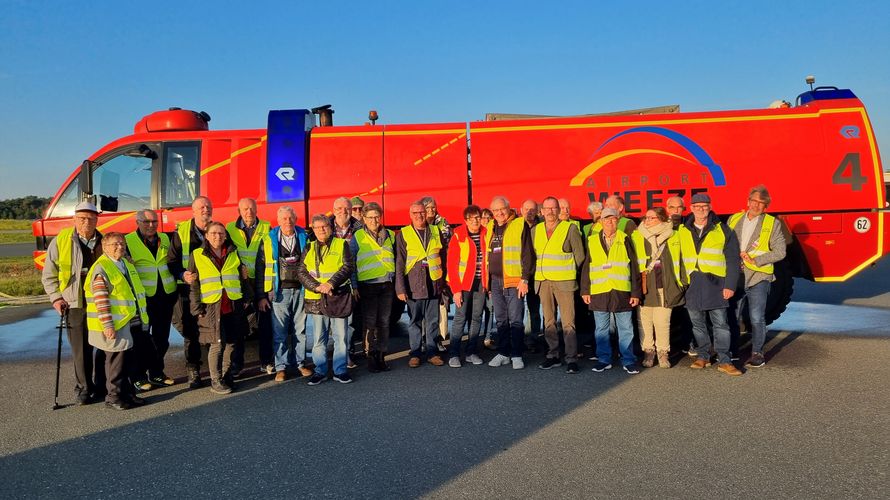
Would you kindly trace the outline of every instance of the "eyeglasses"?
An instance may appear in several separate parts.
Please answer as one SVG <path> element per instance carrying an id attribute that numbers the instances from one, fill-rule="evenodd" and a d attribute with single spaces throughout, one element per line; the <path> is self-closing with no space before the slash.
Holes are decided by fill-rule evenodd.
<path id="1" fill-rule="evenodd" d="M 364 215 L 363 217 L 364 219 L 375 220 L 380 220 L 381 218 L 381 216 L 377 215 L 376 216 Z"/>
<path id="2" fill-rule="evenodd" d="M 659 217 L 655 216 L 646 216 L 645 219 L 648 220 L 659 220 Z"/>
<path id="3" fill-rule="evenodd" d="M 157 224 L 160 222 L 157 220 L 141 220 L 137 222 L 143 224 Z"/>
<path id="4" fill-rule="evenodd" d="M 352 211 L 360 211 L 364 208 L 361 206 L 356 206 L 351 208 Z"/>
<path id="5" fill-rule="evenodd" d="M 466 217 L 465 220 L 470 221 L 477 220 L 481 220 L 482 217 L 480 216 L 468 216 L 470 217 Z"/>

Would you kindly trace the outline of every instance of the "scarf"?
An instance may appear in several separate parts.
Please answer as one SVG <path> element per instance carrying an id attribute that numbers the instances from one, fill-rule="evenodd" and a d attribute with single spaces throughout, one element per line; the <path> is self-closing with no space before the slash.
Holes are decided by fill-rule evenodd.
<path id="1" fill-rule="evenodd" d="M 661 222 L 657 225 L 650 227 L 643 225 L 638 226 L 637 230 L 639 231 L 646 241 L 648 241 L 652 249 L 651 259 L 649 264 L 646 269 L 651 271 L 655 262 L 659 260 L 662 253 L 665 247 L 666 242 L 673 234 L 672 222 L 668 221 L 666 222 Z"/>

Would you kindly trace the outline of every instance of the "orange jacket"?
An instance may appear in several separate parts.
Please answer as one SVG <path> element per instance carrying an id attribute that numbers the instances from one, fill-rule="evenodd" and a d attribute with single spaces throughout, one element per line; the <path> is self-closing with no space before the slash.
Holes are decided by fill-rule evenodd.
<path id="1" fill-rule="evenodd" d="M 465 224 L 455 229 L 448 246 L 446 279 L 453 294 L 471 290 L 476 270 L 476 245 L 468 232 Z M 488 286 L 488 278 L 487 261 L 483 248 L 482 273 L 482 287 L 487 290 Z M 461 246 L 466 248 L 465 252 L 466 260 L 462 279 L 460 274 L 461 264 Z M 480 226 L 480 243 L 484 245 L 486 230 L 486 226 Z"/>

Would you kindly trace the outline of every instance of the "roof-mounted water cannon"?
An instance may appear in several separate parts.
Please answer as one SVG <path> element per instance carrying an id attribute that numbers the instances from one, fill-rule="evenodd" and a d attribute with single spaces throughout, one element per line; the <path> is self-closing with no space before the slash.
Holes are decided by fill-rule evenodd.
<path id="1" fill-rule="evenodd" d="M 333 126 L 333 116 L 334 111 L 331 104 L 327 104 L 322 106 L 316 107 L 311 109 L 311 112 L 316 115 L 318 115 L 319 121 L 319 126 L 324 127 L 328 127 Z"/>

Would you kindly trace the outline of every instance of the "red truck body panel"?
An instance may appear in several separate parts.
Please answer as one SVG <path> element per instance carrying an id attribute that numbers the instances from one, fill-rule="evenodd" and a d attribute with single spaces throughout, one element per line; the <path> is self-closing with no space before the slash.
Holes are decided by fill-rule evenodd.
<path id="1" fill-rule="evenodd" d="M 408 223 L 408 204 L 427 194 L 436 198 L 440 212 L 453 224 L 462 222 L 461 211 L 470 202 L 486 207 L 495 195 L 507 196 L 515 208 L 526 198 L 538 200 L 550 195 L 569 199 L 575 217 L 586 218 L 586 204 L 615 193 L 625 197 L 628 214 L 639 217 L 648 206 L 662 205 L 670 195 L 681 195 L 688 204 L 693 192 L 708 192 L 718 215 L 727 215 L 744 209 L 750 187 L 764 183 L 774 199 L 768 211 L 782 217 L 796 237 L 814 279 L 828 281 L 845 280 L 886 253 L 890 243 L 885 218 L 885 191 L 879 154 L 864 105 L 856 98 L 815 100 L 793 108 L 629 116 L 590 117 L 437 124 L 315 127 L 309 131 L 305 171 L 305 201 L 267 203 L 267 130 L 188 131 L 139 133 L 118 139 L 95 153 L 89 160 L 97 161 L 116 151 L 142 143 L 200 142 L 199 193 L 212 198 L 215 220 L 226 221 L 237 219 L 237 201 L 244 196 L 257 199 L 260 218 L 275 222 L 277 208 L 286 204 L 294 208 L 302 225 L 315 213 L 330 213 L 333 201 L 340 196 L 360 196 L 365 202 L 376 201 L 384 207 L 384 223 L 391 227 Z M 133 212 L 101 214 L 99 224 L 101 231 L 132 231 L 135 227 Z M 177 222 L 191 217 L 189 207 L 164 208 L 155 195 L 151 206 L 162 214 L 162 231 L 173 231 Z M 71 223 L 68 216 L 42 219 L 34 224 L 34 234 L 46 240 Z M 77 174 L 75 170 L 56 195 L 56 201 Z M 42 252 L 35 252 L 35 263 L 42 265 Z M 152 116 L 151 123 L 162 123 L 163 116 Z"/>

